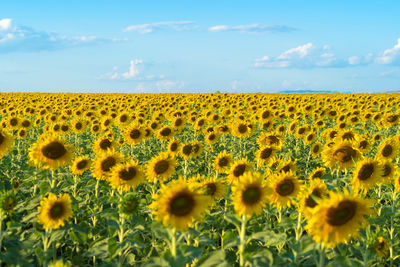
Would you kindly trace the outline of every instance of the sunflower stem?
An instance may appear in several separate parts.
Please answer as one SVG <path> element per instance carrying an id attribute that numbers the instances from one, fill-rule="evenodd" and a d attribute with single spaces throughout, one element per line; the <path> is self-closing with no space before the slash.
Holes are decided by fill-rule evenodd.
<path id="1" fill-rule="evenodd" d="M 177 229 L 173 228 L 171 234 L 171 253 L 174 258 L 176 258 L 176 230 Z"/>
<path id="2" fill-rule="evenodd" d="M 2 245 L 2 241 L 3 237 L 2 236 L 2 218 L 3 220 L 2 216 L 2 212 L 0 209 L 0 250 L 1 252 Z"/>
<path id="3" fill-rule="evenodd" d="M 246 240 L 245 241 L 246 235 L 245 237 L 246 231 L 246 225 L 247 219 L 246 215 L 242 215 L 241 225 L 240 236 L 239 254 L 239 261 L 240 266 L 244 266 L 245 261 L 244 260 L 244 255 Z"/>
<path id="4" fill-rule="evenodd" d="M 55 186 L 55 177 L 54 172 L 56 171 L 52 170 L 51 171 L 51 176 L 50 187 L 52 190 Z"/>
<path id="5" fill-rule="evenodd" d="M 390 260 L 390 267 L 394 266 L 393 265 L 393 251 L 394 233 L 394 220 L 393 222 L 395 211 L 395 202 L 397 197 L 395 189 L 393 189 L 392 196 L 392 203 L 391 208 L 390 225 L 390 229 L 389 233 L 390 237 L 390 246 L 389 250 Z"/>
<path id="6" fill-rule="evenodd" d="M 77 184 L 77 175 L 73 175 L 74 181 L 73 194 L 74 198 L 76 198 L 76 194 Z"/>
<path id="7" fill-rule="evenodd" d="M 323 244 L 320 244 L 319 255 L 319 262 L 318 267 L 324 267 L 325 265 L 325 248 Z"/>
<path id="8" fill-rule="evenodd" d="M 296 241 L 298 241 L 300 239 L 301 235 L 302 225 L 301 227 L 302 217 L 302 213 L 300 212 L 298 212 L 298 218 L 296 232 Z"/>
<path id="9" fill-rule="evenodd" d="M 96 181 L 95 190 L 95 197 L 97 200 L 98 196 L 99 182 L 99 179 L 95 179 L 98 181 Z"/>
<path id="10" fill-rule="evenodd" d="M 278 209 L 278 218 L 277 219 L 279 224 L 282 220 L 282 209 L 280 206 Z"/>

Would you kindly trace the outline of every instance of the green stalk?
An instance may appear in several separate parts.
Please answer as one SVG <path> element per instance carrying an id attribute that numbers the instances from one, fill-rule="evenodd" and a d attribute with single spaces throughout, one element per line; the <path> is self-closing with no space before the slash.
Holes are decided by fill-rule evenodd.
<path id="1" fill-rule="evenodd" d="M 246 225 L 247 219 L 246 215 L 242 215 L 242 220 L 241 225 L 240 236 L 239 253 L 240 266 L 244 266 L 245 261 L 244 260 L 244 255 L 246 240 L 245 241 L 246 237 L 245 235 L 246 233 Z"/>
<path id="2" fill-rule="evenodd" d="M 296 231 L 296 240 L 297 242 L 300 238 L 301 236 L 301 232 L 302 228 L 301 230 L 302 226 L 301 228 L 302 217 L 302 213 L 300 212 L 298 212 L 298 219 Z"/>
<path id="3" fill-rule="evenodd" d="M 320 248 L 319 252 L 320 252 L 319 258 L 319 262 L 318 267 L 324 267 L 325 265 L 325 248 L 323 244 L 320 244 Z"/>
<path id="4" fill-rule="evenodd" d="M 390 256 L 390 267 L 393 267 L 393 251 L 394 233 L 394 220 L 395 206 L 395 202 L 397 197 L 395 189 L 393 189 L 392 196 L 393 201 L 392 202 L 391 208 L 390 225 L 390 229 L 389 233 L 390 237 L 390 246 L 389 250 Z"/>
<path id="5" fill-rule="evenodd" d="M 173 228 L 171 234 L 171 253 L 174 258 L 176 258 L 176 230 L 177 229 Z"/>

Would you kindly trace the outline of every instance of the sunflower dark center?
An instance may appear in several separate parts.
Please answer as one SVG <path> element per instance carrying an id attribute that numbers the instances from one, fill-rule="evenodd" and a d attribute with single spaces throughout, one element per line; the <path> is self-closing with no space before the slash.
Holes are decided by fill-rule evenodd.
<path id="1" fill-rule="evenodd" d="M 389 176 L 392 172 L 392 167 L 390 165 L 386 164 L 383 166 L 384 171 L 382 176 L 385 177 Z"/>
<path id="2" fill-rule="evenodd" d="M 272 135 L 267 137 L 267 142 L 270 144 L 279 144 L 279 139 L 275 136 Z"/>
<path id="3" fill-rule="evenodd" d="M 81 170 L 85 168 L 87 166 L 88 162 L 87 160 L 82 160 L 78 162 L 77 165 L 77 169 Z"/>
<path id="4" fill-rule="evenodd" d="M 134 167 L 130 167 L 126 169 L 122 169 L 119 173 L 119 178 L 125 181 L 128 181 L 133 179 L 136 175 L 136 169 Z"/>
<path id="5" fill-rule="evenodd" d="M 176 151 L 178 147 L 178 144 L 175 142 L 171 144 L 170 149 L 172 151 Z"/>
<path id="6" fill-rule="evenodd" d="M 0 145 L 4 142 L 5 138 L 2 134 L 1 132 L 0 134 Z"/>
<path id="7" fill-rule="evenodd" d="M 240 125 L 239 125 L 238 129 L 239 133 L 243 134 L 247 132 L 247 126 L 242 124 Z"/>
<path id="8" fill-rule="evenodd" d="M 215 192 L 217 191 L 217 187 L 215 183 L 209 183 L 207 184 L 206 185 L 206 194 L 209 195 L 214 196 Z"/>
<path id="9" fill-rule="evenodd" d="M 10 121 L 10 125 L 12 126 L 16 126 L 18 124 L 18 120 L 16 118 L 12 118 Z"/>
<path id="10" fill-rule="evenodd" d="M 56 141 L 53 141 L 42 148 L 42 150 L 41 150 L 43 155 L 48 158 L 54 160 L 58 159 L 65 155 L 67 152 L 63 144 Z"/>
<path id="11" fill-rule="evenodd" d="M 291 179 L 285 179 L 279 183 L 276 188 L 276 192 L 280 195 L 283 196 L 287 196 L 293 193 L 295 189 L 295 185 Z"/>
<path id="12" fill-rule="evenodd" d="M 272 154 L 272 149 L 270 148 L 264 148 L 266 149 L 262 150 L 260 155 L 261 159 L 265 159 L 269 158 Z"/>
<path id="13" fill-rule="evenodd" d="M 313 153 L 318 153 L 320 149 L 320 146 L 319 145 L 315 145 L 313 148 Z"/>
<path id="14" fill-rule="evenodd" d="M 307 140 L 309 141 L 313 140 L 314 136 L 315 135 L 311 134 L 307 136 Z"/>
<path id="15" fill-rule="evenodd" d="M 300 133 L 300 135 L 305 133 L 305 128 L 299 128 L 298 133 L 299 135 Z"/>
<path id="16" fill-rule="evenodd" d="M 24 120 L 22 123 L 22 126 L 26 128 L 30 126 L 30 122 L 28 120 Z"/>
<path id="17" fill-rule="evenodd" d="M 244 190 L 242 194 L 242 200 L 245 204 L 250 205 L 256 204 L 256 203 L 260 201 L 261 197 L 261 191 L 259 187 L 257 186 L 251 186 Z"/>
<path id="18" fill-rule="evenodd" d="M 105 150 L 110 148 L 112 143 L 111 144 L 110 140 L 106 139 L 103 139 L 100 143 L 99 145 L 102 150 Z"/>
<path id="19" fill-rule="evenodd" d="M 320 170 L 320 171 L 315 172 L 312 177 L 313 179 L 317 178 L 321 178 L 323 174 L 323 171 Z"/>
<path id="20" fill-rule="evenodd" d="M 183 120 L 179 118 L 177 120 L 176 118 L 174 125 L 177 127 L 181 126 L 183 124 Z"/>
<path id="21" fill-rule="evenodd" d="M 141 134 L 140 130 L 136 129 L 132 129 L 134 130 L 130 131 L 130 138 L 134 139 L 138 139 L 139 138 Z"/>
<path id="22" fill-rule="evenodd" d="M 83 128 L 83 126 L 81 122 L 77 122 L 75 125 L 75 127 L 78 131 L 79 130 Z"/>
<path id="23" fill-rule="evenodd" d="M 192 149 L 193 153 L 197 153 L 200 149 L 200 146 L 198 144 L 194 144 L 193 146 L 192 144 Z"/>
<path id="24" fill-rule="evenodd" d="M 50 217 L 54 220 L 61 218 L 64 214 L 65 213 L 65 209 L 63 203 L 57 202 L 50 208 L 49 214 L 50 212 Z"/>
<path id="25" fill-rule="evenodd" d="M 120 118 L 120 122 L 126 122 L 128 118 L 127 115 L 122 115 Z"/>
<path id="26" fill-rule="evenodd" d="M 388 115 L 387 121 L 393 123 L 391 122 L 396 122 L 398 118 L 398 116 L 396 115 L 390 115 L 389 117 Z"/>
<path id="27" fill-rule="evenodd" d="M 342 200 L 337 207 L 332 207 L 328 209 L 327 216 L 327 222 L 332 226 L 340 226 L 345 224 L 351 220 L 355 215 L 357 210 L 357 203 L 353 201 L 349 200 Z"/>
<path id="28" fill-rule="evenodd" d="M 359 148 L 364 149 L 366 149 L 368 145 L 368 142 L 365 140 L 361 141 L 359 144 Z"/>
<path id="29" fill-rule="evenodd" d="M 116 160 L 115 158 L 110 156 L 111 157 L 108 157 L 101 162 L 101 169 L 105 172 L 106 172 L 110 171 L 112 167 L 116 164 Z"/>
<path id="30" fill-rule="evenodd" d="M 219 159 L 218 164 L 220 167 L 225 167 L 227 166 L 229 162 L 227 158 L 225 157 L 223 157 Z"/>
<path id="31" fill-rule="evenodd" d="M 282 171 L 286 173 L 290 171 L 291 169 L 291 168 L 290 164 L 286 165 L 280 169 L 282 170 L 280 171 Z"/>
<path id="32" fill-rule="evenodd" d="M 385 146 L 382 150 L 382 156 L 387 157 L 391 156 L 393 152 L 393 148 L 392 146 L 388 144 L 389 145 L 385 145 Z"/>
<path id="33" fill-rule="evenodd" d="M 238 165 L 234 168 L 234 169 L 233 173 L 235 177 L 239 177 L 240 176 L 244 174 L 242 173 L 244 173 L 246 169 L 246 165 L 244 164 L 240 164 Z"/>
<path id="34" fill-rule="evenodd" d="M 215 134 L 211 134 L 210 136 L 209 134 L 208 140 L 212 141 L 216 139 L 216 135 Z"/>
<path id="35" fill-rule="evenodd" d="M 317 204 L 317 203 L 314 198 L 317 197 L 317 198 L 321 198 L 321 194 L 322 195 L 319 189 L 317 187 L 316 190 L 315 188 L 306 200 L 305 203 L 307 207 L 314 208 Z"/>
<path id="36" fill-rule="evenodd" d="M 169 136 L 171 134 L 172 130 L 169 128 L 165 128 L 161 130 L 160 134 L 163 136 Z"/>
<path id="37" fill-rule="evenodd" d="M 335 151 L 333 154 L 334 158 L 338 161 L 342 163 L 345 163 L 351 161 L 356 156 L 356 152 L 352 147 L 348 146 L 343 146 Z"/>
<path id="38" fill-rule="evenodd" d="M 189 144 L 187 144 L 183 146 L 182 150 L 183 154 L 187 155 L 191 155 L 190 154 L 192 151 L 192 146 Z"/>
<path id="39" fill-rule="evenodd" d="M 159 175 L 164 173 L 168 170 L 169 166 L 169 162 L 166 160 L 162 160 L 158 161 L 155 165 L 154 170 L 158 176 Z"/>
<path id="40" fill-rule="evenodd" d="M 358 179 L 363 181 L 367 180 L 371 177 L 374 172 L 374 164 L 370 163 L 366 164 L 365 164 L 361 167 L 359 172 L 357 176 Z"/>
<path id="41" fill-rule="evenodd" d="M 69 127 L 66 125 L 62 125 L 61 128 L 62 131 L 64 132 L 68 131 Z"/>
<path id="42" fill-rule="evenodd" d="M 181 217 L 185 216 L 191 213 L 195 206 L 195 201 L 193 197 L 190 193 L 186 192 L 181 192 L 172 198 L 169 204 L 169 209 L 170 213 L 176 216 Z"/>

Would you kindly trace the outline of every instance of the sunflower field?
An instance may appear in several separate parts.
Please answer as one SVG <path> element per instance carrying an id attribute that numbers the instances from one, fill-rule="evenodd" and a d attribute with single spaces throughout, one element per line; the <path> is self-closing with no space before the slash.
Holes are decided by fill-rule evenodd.
<path id="1" fill-rule="evenodd" d="M 399 215 L 400 173 L 399 169 L 400 135 L 399 94 L 83 94 L 61 93 L 1 93 L 0 98 L 0 266 L 292 266 L 400 266 Z"/>

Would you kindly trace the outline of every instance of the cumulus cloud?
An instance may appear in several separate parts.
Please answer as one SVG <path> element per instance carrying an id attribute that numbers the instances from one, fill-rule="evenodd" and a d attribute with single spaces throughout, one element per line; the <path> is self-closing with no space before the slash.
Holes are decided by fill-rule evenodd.
<path id="1" fill-rule="evenodd" d="M 336 68 L 360 65 L 365 64 L 369 64 L 372 60 L 373 55 L 369 54 L 364 57 L 353 56 L 346 59 L 340 59 L 333 53 L 328 45 L 318 47 L 309 42 L 303 45 L 289 49 L 277 56 L 273 57 L 269 56 L 265 56 L 255 59 L 254 66 L 260 68 L 319 68 Z"/>
<path id="2" fill-rule="evenodd" d="M 114 67 L 112 72 L 107 73 L 98 77 L 96 78 L 98 79 L 117 80 L 128 80 L 147 81 L 164 79 L 165 75 L 144 74 L 144 63 L 142 59 L 136 59 L 134 60 L 130 60 L 129 68 L 126 72 L 122 72 L 118 71 L 118 67 Z"/>
<path id="3" fill-rule="evenodd" d="M 381 55 L 376 58 L 375 62 L 379 64 L 396 64 L 400 63 L 400 38 L 397 39 L 397 44 L 393 47 L 385 50 Z"/>
<path id="4" fill-rule="evenodd" d="M 71 47 L 104 43 L 122 41 L 118 39 L 111 39 L 101 38 L 94 36 L 66 36 L 53 32 L 49 32 L 37 30 L 30 27 L 15 25 L 11 18 L 0 19 L 0 53 L 15 52 L 19 51 L 26 52 L 31 52 L 62 49 Z"/>
<path id="5" fill-rule="evenodd" d="M 136 32 L 142 34 L 147 34 L 152 33 L 156 31 L 163 30 L 169 30 L 182 31 L 192 29 L 196 27 L 194 22 L 190 21 L 170 21 L 166 22 L 158 22 L 146 24 L 139 24 L 127 26 L 127 27 L 122 30 L 126 32 L 132 32 L 130 31 Z"/>
<path id="6" fill-rule="evenodd" d="M 231 31 L 245 33 L 267 33 L 286 32 L 290 32 L 295 31 L 298 29 L 282 25 L 277 25 L 257 24 L 252 24 L 248 25 L 240 25 L 236 26 L 220 25 L 213 26 L 208 29 L 211 32 L 216 32 Z"/>

